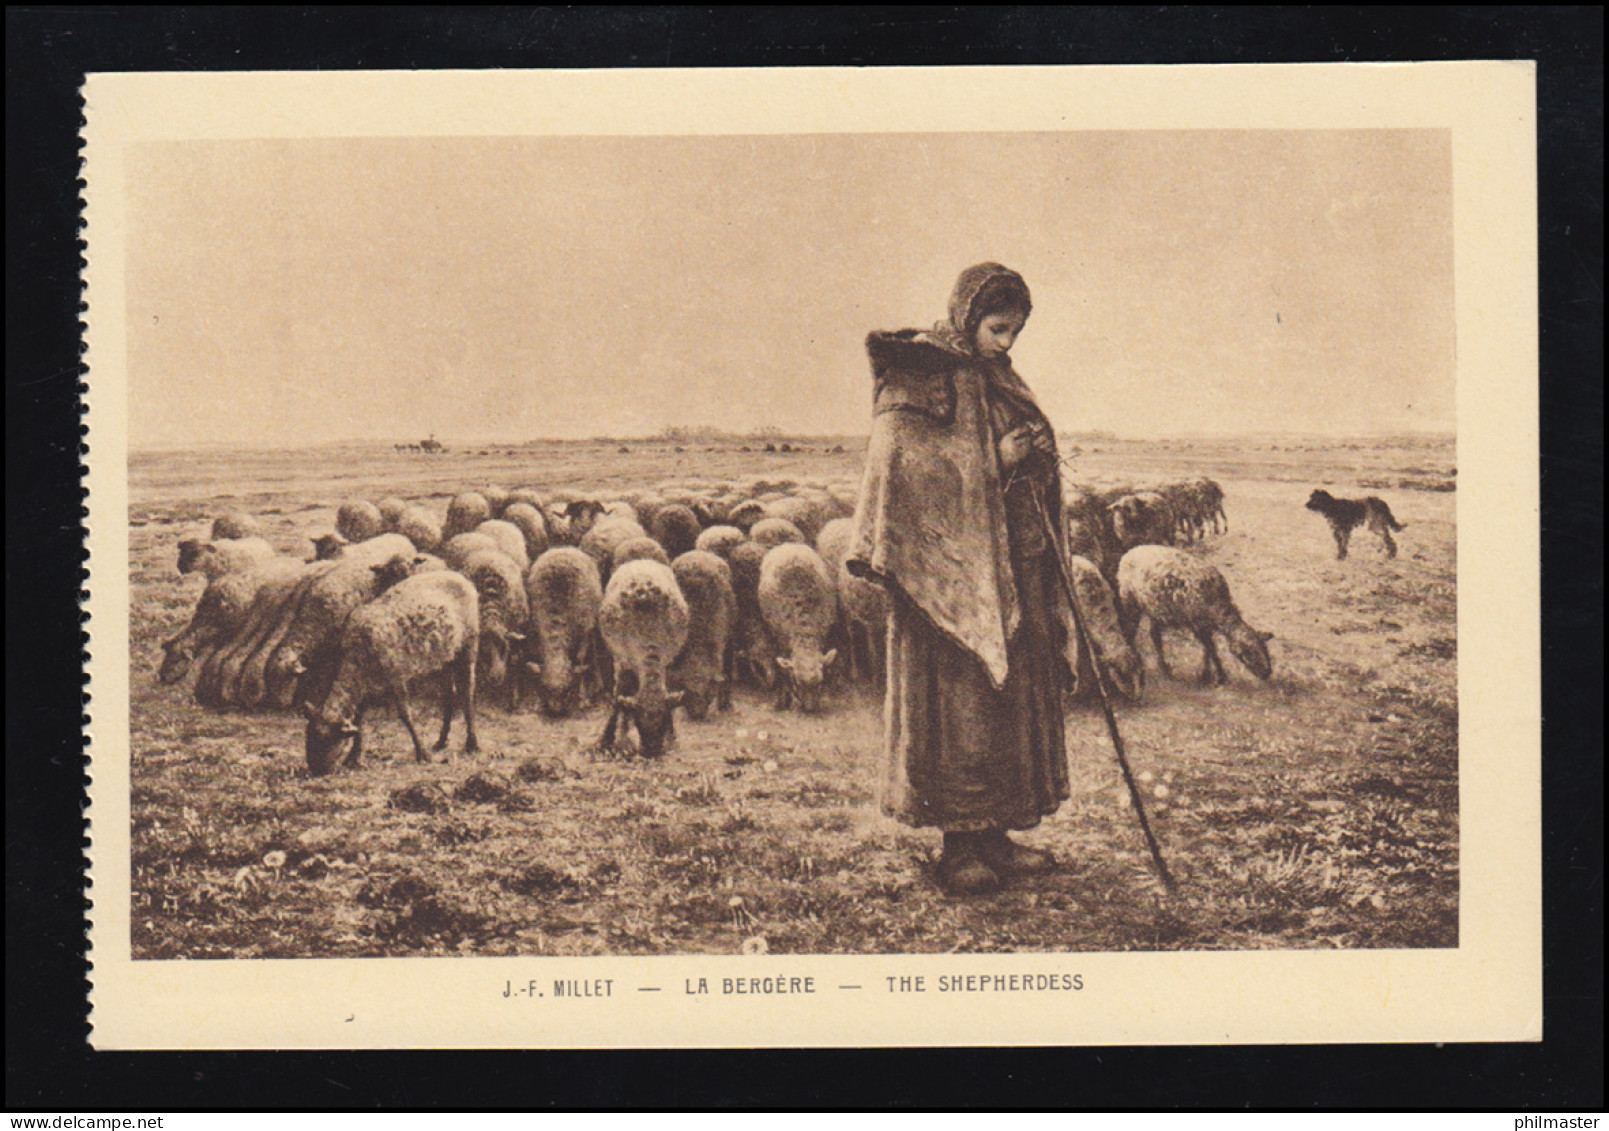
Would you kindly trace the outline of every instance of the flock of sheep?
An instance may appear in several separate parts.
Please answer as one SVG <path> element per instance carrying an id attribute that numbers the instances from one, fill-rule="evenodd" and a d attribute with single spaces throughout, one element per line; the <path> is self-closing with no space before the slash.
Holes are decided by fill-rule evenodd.
<path id="1" fill-rule="evenodd" d="M 160 681 L 174 685 L 196 669 L 194 698 L 208 708 L 298 707 L 308 717 L 306 755 L 313 774 L 359 763 L 366 706 L 393 702 L 422 761 L 429 760 L 409 705 L 409 687 L 431 676 L 439 689 L 443 722 L 434 749 L 445 750 L 455 715 L 464 719 L 466 753 L 475 750 L 476 697 L 494 691 L 514 711 L 533 695 L 547 716 L 568 717 L 602 694 L 612 704 L 601 745 L 613 748 L 629 725 L 644 756 L 662 755 L 678 707 L 696 720 L 729 705 L 734 682 L 773 690 L 779 707 L 815 711 L 834 662 L 852 684 L 881 681 L 887 595 L 843 567 L 855 501 L 852 483 L 755 481 L 747 489 L 669 484 L 607 501 L 490 487 L 456 495 L 442 518 L 419 502 L 351 500 L 338 508 L 335 532 L 315 539 L 312 560 L 277 553 L 248 514 L 218 517 L 207 536 L 180 541 L 177 568 L 208 578 L 189 625 L 164 644 Z M 1162 628 L 1185 628 L 1204 645 L 1203 680 L 1225 678 L 1212 638 L 1223 633 L 1233 654 L 1261 679 L 1271 672 L 1264 636 L 1244 624 L 1217 569 L 1176 546 L 1227 528 L 1222 490 L 1209 479 L 1146 490 L 1068 490 L 1066 508 L 1073 581 L 1095 649 L 1117 693 L 1138 700 L 1144 680 L 1134 641 L 1147 617 L 1160 665 Z"/>

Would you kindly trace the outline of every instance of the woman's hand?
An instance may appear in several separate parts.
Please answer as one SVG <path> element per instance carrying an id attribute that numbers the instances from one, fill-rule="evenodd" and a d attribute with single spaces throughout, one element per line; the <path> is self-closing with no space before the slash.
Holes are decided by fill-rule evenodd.
<path id="1" fill-rule="evenodd" d="M 1053 433 L 1048 426 L 1043 428 L 1034 428 L 1032 435 L 1032 451 L 1054 459 L 1056 455 L 1056 447 Z"/>
<path id="2" fill-rule="evenodd" d="M 1047 429 L 1040 428 L 1033 424 L 1025 424 L 1004 435 L 998 443 L 999 458 L 1004 469 L 1011 470 L 1032 454 L 1039 454 L 1053 459 L 1056 453 L 1053 434 Z"/>
<path id="3" fill-rule="evenodd" d="M 1023 425 L 1003 435 L 997 445 L 1000 462 L 1005 471 L 1013 469 L 1034 449 L 1034 431 L 1030 425 Z"/>

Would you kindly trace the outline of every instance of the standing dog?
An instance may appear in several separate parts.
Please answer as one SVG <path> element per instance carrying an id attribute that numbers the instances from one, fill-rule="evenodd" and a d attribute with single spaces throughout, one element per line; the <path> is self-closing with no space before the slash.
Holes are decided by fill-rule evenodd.
<path id="1" fill-rule="evenodd" d="M 1323 515 L 1328 521 L 1338 548 L 1337 560 L 1347 558 L 1349 540 L 1353 531 L 1364 524 L 1382 539 L 1388 558 L 1397 557 L 1397 547 L 1391 532 L 1404 530 L 1406 525 L 1396 521 L 1387 503 L 1378 497 L 1370 496 L 1361 500 L 1336 498 L 1323 489 L 1316 489 L 1312 493 L 1305 507 Z"/>

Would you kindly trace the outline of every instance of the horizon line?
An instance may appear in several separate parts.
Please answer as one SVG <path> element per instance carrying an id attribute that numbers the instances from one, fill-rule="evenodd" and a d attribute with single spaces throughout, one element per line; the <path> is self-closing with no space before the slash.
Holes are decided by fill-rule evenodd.
<path id="1" fill-rule="evenodd" d="M 671 436 L 660 433 L 628 435 L 560 436 L 536 436 L 518 440 L 492 439 L 435 438 L 451 452 L 471 448 L 517 448 L 545 444 L 643 444 L 758 443 L 800 440 L 868 440 L 870 432 L 789 432 L 767 429 L 742 432 L 690 429 L 687 436 Z M 1273 429 L 1174 432 L 1145 435 L 1120 433 L 1100 428 L 1057 430 L 1056 436 L 1089 442 L 1131 443 L 1255 439 L 1312 439 L 1333 442 L 1352 440 L 1429 439 L 1457 440 L 1456 427 L 1439 428 L 1399 428 L 1370 431 L 1324 432 L 1300 429 L 1281 430 Z M 297 444 L 279 444 L 229 440 L 128 444 L 129 453 L 206 450 L 287 451 L 360 446 L 394 448 L 399 444 L 419 444 L 418 440 L 403 441 L 366 437 L 347 437 Z"/>

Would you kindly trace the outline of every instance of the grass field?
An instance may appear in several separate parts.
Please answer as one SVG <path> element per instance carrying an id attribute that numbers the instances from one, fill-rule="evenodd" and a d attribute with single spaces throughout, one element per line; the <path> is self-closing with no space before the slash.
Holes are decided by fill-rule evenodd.
<path id="1" fill-rule="evenodd" d="M 1168 641 L 1178 681 L 1150 673 L 1146 702 L 1119 710 L 1122 729 L 1180 893 L 1169 898 L 1155 878 L 1098 712 L 1081 708 L 1066 718 L 1073 798 L 1025 840 L 1057 854 L 1059 871 L 988 898 L 949 900 L 931 882 L 938 834 L 895 826 L 876 811 L 882 705 L 866 690 L 839 687 L 819 717 L 776 712 L 760 694 L 739 691 L 733 712 L 678 723 L 679 743 L 663 762 L 599 758 L 589 750 L 604 725 L 602 708 L 560 723 L 483 705 L 480 754 L 441 765 L 417 766 L 395 714 L 375 710 L 362 769 L 313 780 L 304 773 L 300 716 L 209 712 L 154 678 L 162 641 L 186 622 L 202 584 L 175 572 L 176 541 L 224 509 L 251 510 L 287 553 L 332 527 L 334 508 L 348 496 L 428 498 L 439 513 L 452 493 L 487 483 L 602 494 L 668 482 L 843 480 L 858 477 L 861 443 L 804 439 L 802 453 L 741 452 L 736 444 L 548 443 L 424 456 L 375 445 L 278 452 L 140 453 L 130 461 L 133 954 L 140 959 L 461 954 L 855 953 L 1456 946 L 1459 892 L 1454 452 L 1450 441 L 1357 442 L 1255 438 L 1212 442 L 1083 441 L 1074 480 L 1146 482 L 1210 474 L 1225 486 L 1231 529 L 1196 548 L 1223 571 L 1248 622 L 1273 633 L 1274 679 L 1260 684 L 1230 660 L 1232 683 L 1211 691 L 1194 685 L 1200 649 L 1182 636 Z M 1324 520 L 1302 508 L 1310 489 L 1324 484 L 1341 494 L 1380 493 L 1407 526 L 1399 559 L 1386 560 L 1367 531 L 1339 563 Z"/>

